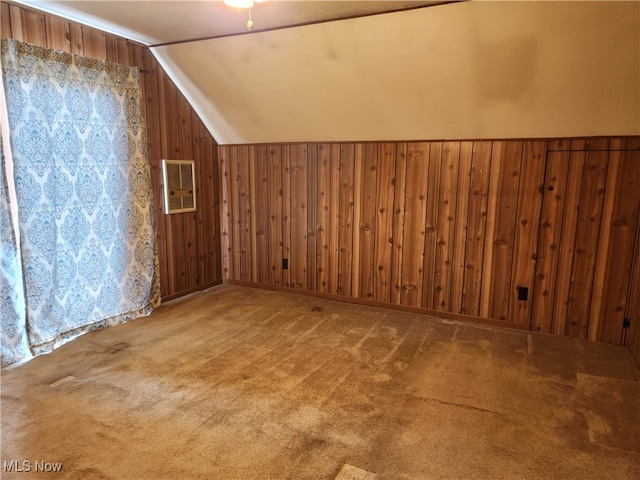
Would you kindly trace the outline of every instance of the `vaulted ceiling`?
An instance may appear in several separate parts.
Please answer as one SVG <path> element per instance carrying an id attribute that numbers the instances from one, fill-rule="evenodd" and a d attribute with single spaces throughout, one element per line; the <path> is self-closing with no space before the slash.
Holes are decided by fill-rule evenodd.
<path id="1" fill-rule="evenodd" d="M 519 2 L 301 1 L 269 0 L 252 8 L 253 30 L 247 34 L 248 10 L 237 10 L 218 1 L 47 1 L 24 0 L 18 1 L 147 44 L 185 95 L 220 144 L 272 142 L 563 137 L 601 135 L 640 135 L 640 2 Z"/>

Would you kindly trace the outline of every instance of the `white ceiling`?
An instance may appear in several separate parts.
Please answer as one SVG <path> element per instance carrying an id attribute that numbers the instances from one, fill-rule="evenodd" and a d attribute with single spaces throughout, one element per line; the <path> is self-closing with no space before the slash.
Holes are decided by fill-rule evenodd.
<path id="1" fill-rule="evenodd" d="M 18 3 L 51 13 L 113 33 L 149 46 L 247 33 L 248 10 L 236 9 L 224 4 L 222 0 L 107 0 L 13 0 Z M 460 0 L 439 0 L 419 1 L 389 0 L 348 1 L 269 0 L 254 6 L 251 12 L 253 23 L 252 33 L 280 28 L 370 15 L 431 6 Z"/>

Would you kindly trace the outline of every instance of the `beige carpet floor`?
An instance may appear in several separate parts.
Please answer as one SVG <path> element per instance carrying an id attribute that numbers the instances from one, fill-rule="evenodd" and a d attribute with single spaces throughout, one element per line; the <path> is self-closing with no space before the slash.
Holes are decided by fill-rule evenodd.
<path id="1" fill-rule="evenodd" d="M 441 320 L 430 317 L 353 305 L 285 293 L 224 285 L 159 308 L 151 316 L 85 335 L 50 354 L 1 371 L 2 479 L 307 479 L 362 478 L 395 479 L 640 479 L 640 372 L 627 348 Z M 61 472 L 41 472 L 45 468 L 53 469 L 61 463 Z"/>

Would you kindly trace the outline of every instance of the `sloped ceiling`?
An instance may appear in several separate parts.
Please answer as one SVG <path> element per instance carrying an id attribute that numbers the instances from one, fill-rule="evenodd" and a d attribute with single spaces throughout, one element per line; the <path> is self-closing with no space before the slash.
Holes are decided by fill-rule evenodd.
<path id="1" fill-rule="evenodd" d="M 174 41 L 155 33 L 147 39 L 154 53 L 189 100 L 220 144 L 273 142 L 496 138 L 529 138 L 640 134 L 640 2 L 495 2 L 471 1 L 254 33 L 164 45 L 157 44 Z M 191 39 L 203 37 L 194 21 Z M 259 25 L 258 8 L 253 9 L 254 22 Z M 90 2 L 115 6 L 121 2 Z"/>

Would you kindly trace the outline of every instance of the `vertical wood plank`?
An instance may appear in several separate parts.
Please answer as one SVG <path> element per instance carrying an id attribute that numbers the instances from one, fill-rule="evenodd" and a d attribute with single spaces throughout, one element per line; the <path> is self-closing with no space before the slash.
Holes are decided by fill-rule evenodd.
<path id="1" fill-rule="evenodd" d="M 282 150 L 283 160 L 283 258 L 288 259 L 288 269 L 283 271 L 282 276 L 283 284 L 290 288 L 292 281 L 291 269 L 292 261 L 292 255 L 291 238 L 292 234 L 291 221 L 291 217 L 293 213 L 292 207 L 291 178 L 291 149 L 294 148 L 290 145 L 285 145 Z"/>
<path id="2" fill-rule="evenodd" d="M 521 141 L 503 141 L 494 143 L 492 159 L 487 226 L 487 239 L 485 246 L 482 289 L 480 310 L 481 316 L 503 320 L 508 320 L 511 280 L 511 269 L 513 254 L 518 193 L 521 171 L 522 150 L 523 146 Z"/>
<path id="3" fill-rule="evenodd" d="M 195 129 L 195 134 L 193 138 L 193 160 L 195 161 L 196 173 L 194 178 L 196 191 L 196 212 L 194 212 L 195 220 L 195 233 L 194 238 L 196 257 L 195 267 L 196 271 L 195 285 L 201 285 L 204 280 L 205 274 L 205 249 L 204 234 L 205 218 L 209 210 L 205 206 L 205 190 L 213 190 L 207 184 L 208 178 L 206 160 L 202 155 L 203 151 L 200 144 L 200 137 L 198 133 L 198 118 L 195 112 L 191 110 L 191 121 Z"/>
<path id="4" fill-rule="evenodd" d="M 469 315 L 479 315 L 484 255 L 484 247 L 486 239 L 486 225 L 492 152 L 492 142 L 486 141 L 480 141 L 473 144 L 469 200 L 465 254 L 465 273 L 463 291 L 462 313 Z"/>
<path id="5" fill-rule="evenodd" d="M 553 305 L 556 288 L 558 261 L 561 238 L 568 177 L 569 164 L 571 153 L 567 151 L 551 151 L 547 156 L 545 179 L 538 239 L 535 281 L 532 296 L 532 309 L 531 330 L 546 333 L 551 333 L 553 315 Z"/>
<path id="6" fill-rule="evenodd" d="M 165 120 L 160 122 L 160 135 L 161 157 L 165 159 L 170 159 L 175 158 L 172 149 L 169 132 L 172 127 L 169 120 L 176 117 L 177 113 L 174 109 L 175 101 L 171 102 L 170 99 L 175 97 L 175 93 L 172 89 L 173 85 L 164 72 L 160 68 L 157 72 L 158 78 L 158 89 L 160 118 Z M 176 249 L 173 245 L 178 245 L 180 238 L 178 237 L 174 243 L 174 221 L 177 215 L 165 215 L 165 233 L 167 254 L 166 263 L 167 272 L 169 283 L 165 294 L 170 295 L 178 293 L 178 277 L 181 271 L 176 268 L 176 262 L 175 255 Z"/>
<path id="7" fill-rule="evenodd" d="M 359 264 L 360 268 L 358 298 L 372 299 L 374 288 L 375 239 L 376 223 L 377 184 L 378 154 L 378 144 L 374 143 L 363 144 L 362 173 L 362 194 L 360 208 L 360 219 Z"/>
<path id="8" fill-rule="evenodd" d="M 615 151 L 610 153 L 606 187 L 603 203 L 603 211 L 596 263 L 594 283 L 599 288 L 594 288 L 589 318 L 588 335 L 589 340 L 618 344 L 623 342 L 623 322 L 627 309 L 628 295 L 631 284 L 631 275 L 634 262 L 633 258 L 640 200 L 640 152 L 625 152 Z"/>
<path id="9" fill-rule="evenodd" d="M 71 45 L 70 38 L 71 40 L 69 22 L 59 17 L 47 15 L 45 20 L 46 30 L 46 47 L 52 49 L 60 50 L 71 53 Z"/>
<path id="10" fill-rule="evenodd" d="M 458 169 L 460 161 L 460 142 L 444 142 L 442 149 L 442 161 L 440 187 L 438 198 L 438 214 L 436 234 L 435 275 L 434 280 L 433 305 L 435 310 L 448 311 L 451 307 L 451 291 L 453 252 L 455 236 L 455 222 L 458 191 Z"/>
<path id="11" fill-rule="evenodd" d="M 329 231 L 330 258 L 329 263 L 330 271 L 328 277 L 328 293 L 339 293 L 339 273 L 340 269 L 339 262 L 340 256 L 339 235 L 341 228 L 340 222 L 341 214 L 340 201 L 341 183 L 341 152 L 342 148 L 340 144 L 332 144 L 330 154 L 330 164 L 329 169 L 331 174 L 330 197 L 328 212 L 331 227 Z"/>
<path id="12" fill-rule="evenodd" d="M 352 268 L 354 257 L 354 231 L 356 224 L 354 218 L 355 159 L 355 144 L 342 144 L 340 147 L 340 158 L 339 162 L 340 180 L 339 205 L 338 221 L 339 225 L 338 240 L 338 282 L 336 292 L 339 295 L 352 296 Z"/>
<path id="13" fill-rule="evenodd" d="M 220 279 L 217 273 L 218 259 L 220 253 L 219 238 L 219 204 L 217 200 L 217 192 L 219 191 L 214 143 L 212 138 L 204 125 L 194 112 L 195 121 L 198 131 L 201 172 L 201 204 L 202 214 L 199 226 L 202 257 L 201 261 L 201 285 L 207 285 Z"/>
<path id="14" fill-rule="evenodd" d="M 11 18 L 10 7 L 8 3 L 0 2 L 0 34 L 3 38 L 7 38 L 9 39 L 13 38 L 11 28 Z"/>
<path id="15" fill-rule="evenodd" d="M 395 181 L 396 153 L 394 143 L 380 143 L 378 147 L 377 181 L 375 200 L 375 220 L 373 224 L 373 255 L 374 261 L 373 284 L 373 300 L 380 302 L 387 303 L 391 302 L 391 280 L 393 239 L 393 216 Z"/>
<path id="16" fill-rule="evenodd" d="M 139 45 L 131 43 L 129 46 L 130 48 L 130 55 L 132 62 L 132 66 L 137 66 L 138 68 L 147 72 L 151 72 L 152 68 L 147 68 L 145 62 L 145 57 L 144 53 L 146 49 Z M 145 73 L 142 71 L 139 72 L 140 94 L 142 99 L 147 99 L 147 76 L 151 73 Z M 187 102 L 187 113 L 184 114 L 190 116 L 195 113 Z M 157 64 L 154 57 L 152 57 L 153 61 Z"/>
<path id="17" fill-rule="evenodd" d="M 223 279 L 233 279 L 233 261 L 232 242 L 234 242 L 232 225 L 234 221 L 232 217 L 232 209 L 231 205 L 233 200 L 232 192 L 231 153 L 231 146 L 221 145 L 218 149 L 218 161 L 221 174 L 222 192 L 221 204 L 222 262 Z"/>
<path id="18" fill-rule="evenodd" d="M 231 244 L 232 257 L 231 259 L 233 266 L 231 270 L 234 280 L 241 280 L 242 276 L 241 267 L 241 251 L 242 247 L 241 228 L 241 215 L 239 175 L 239 165 L 242 155 L 240 148 L 236 147 L 231 149 L 230 163 L 231 185 L 230 193 L 232 201 L 230 202 L 232 222 L 230 226 L 232 233 L 230 238 L 234 241 Z"/>
<path id="19" fill-rule="evenodd" d="M 167 242 L 166 233 L 166 215 L 164 214 L 162 176 L 162 147 L 160 119 L 161 118 L 160 103 L 163 98 L 158 83 L 158 73 L 157 63 L 150 51 L 146 48 L 143 60 L 144 67 L 150 70 L 148 77 L 143 79 L 148 93 L 144 99 L 144 111 L 147 128 L 147 137 L 149 152 L 149 160 L 152 182 L 154 189 L 154 204 L 156 227 L 157 248 L 160 267 L 160 283 L 162 296 L 168 295 L 169 282 Z"/>
<path id="20" fill-rule="evenodd" d="M 423 272 L 425 252 L 425 230 L 427 198 L 427 186 L 429 174 L 429 143 L 408 143 L 407 147 L 406 162 L 406 180 L 404 216 L 404 234 L 402 268 L 402 285 L 401 304 L 411 306 L 418 307 L 422 305 L 423 283 Z"/>
<path id="21" fill-rule="evenodd" d="M 249 227 L 250 235 L 250 251 L 251 257 L 250 276 L 251 282 L 256 283 L 257 281 L 257 275 L 258 265 L 261 259 L 257 258 L 256 254 L 257 248 L 257 218 L 258 214 L 256 205 L 257 205 L 256 195 L 257 195 L 258 188 L 256 184 L 256 172 L 257 152 L 255 144 L 248 146 L 249 172 L 249 209 L 250 223 Z"/>
<path id="22" fill-rule="evenodd" d="M 283 280 L 282 259 L 285 258 L 283 250 L 284 246 L 284 218 L 286 214 L 283 209 L 283 176 L 284 172 L 282 154 L 283 147 L 279 145 L 272 145 L 267 147 L 268 158 L 269 178 L 268 186 L 269 192 L 269 250 L 270 274 L 269 283 L 273 285 L 285 285 L 287 280 Z"/>
<path id="23" fill-rule="evenodd" d="M 463 308 L 465 267 L 465 250 L 466 246 L 470 197 L 471 170 L 473 150 L 473 142 L 461 142 L 460 147 L 460 156 L 458 172 L 458 180 L 456 213 L 454 230 L 455 234 L 452 262 L 451 299 L 450 307 L 449 311 L 456 313 L 462 313 Z"/>
<path id="24" fill-rule="evenodd" d="M 239 244 L 236 248 L 239 252 L 239 274 L 236 278 L 240 280 L 250 282 L 252 277 L 252 259 L 251 210 L 251 190 L 249 170 L 249 146 L 245 145 L 236 147 L 237 151 L 237 175 L 236 173 L 237 185 L 239 214 L 238 218 Z"/>
<path id="25" fill-rule="evenodd" d="M 213 197 L 214 207 L 213 214 L 214 222 L 212 227 L 213 233 L 207 236 L 210 245 L 209 252 L 211 252 L 211 274 L 210 281 L 220 282 L 223 280 L 222 271 L 222 263 L 221 254 L 222 250 L 221 227 L 221 178 L 218 160 L 217 144 L 204 125 L 205 124 L 201 124 L 201 129 L 207 136 L 207 143 L 210 144 L 211 156 L 211 161 L 213 165 L 213 186 L 214 184 Z"/>
<path id="26" fill-rule="evenodd" d="M 393 218 L 393 231 L 392 236 L 393 240 L 391 282 L 391 303 L 398 305 L 402 303 L 403 283 L 402 279 L 403 271 L 402 273 L 404 250 L 404 224 L 406 208 L 405 206 L 406 198 L 407 166 L 407 143 L 398 143 L 396 153 L 394 191 Z M 410 237 L 408 243 L 416 240 Z"/>
<path id="27" fill-rule="evenodd" d="M 565 335 L 567 320 L 567 312 L 570 298 L 571 274 L 573 267 L 575 244 L 583 176 L 585 165 L 585 153 L 581 151 L 576 151 L 570 153 L 562 226 L 561 239 L 558 254 L 558 264 L 554 291 L 553 308 L 552 333 L 559 335 Z"/>
<path id="28" fill-rule="evenodd" d="M 268 147 L 264 145 L 259 145 L 255 147 L 255 156 L 256 160 L 255 169 L 255 185 L 254 189 L 256 226 L 255 235 L 256 251 L 255 249 L 254 261 L 256 265 L 256 281 L 261 284 L 269 284 L 271 275 L 270 244 L 271 233 L 270 230 L 270 206 L 269 202 L 270 198 L 269 177 L 270 173 L 269 162 Z"/>
<path id="29" fill-rule="evenodd" d="M 337 208 L 331 212 L 332 193 L 331 148 L 330 144 L 320 144 L 316 146 L 317 171 L 316 175 L 317 181 L 316 220 L 317 224 L 316 231 L 317 250 L 316 273 L 316 288 L 318 292 L 325 293 L 331 292 L 330 287 L 330 275 L 332 250 L 331 235 L 332 227 L 331 216 L 337 214 Z"/>
<path id="30" fill-rule="evenodd" d="M 594 277 L 594 271 L 597 251 L 608 160 L 608 151 L 587 151 L 582 186 L 575 244 L 573 268 L 571 278 L 570 302 L 567 314 L 567 335 L 578 338 L 587 338 L 589 315 Z"/>
<path id="31" fill-rule="evenodd" d="M 183 223 L 183 230 L 181 234 L 181 245 L 184 250 L 184 286 L 183 290 L 193 290 L 198 284 L 197 238 L 197 218 L 199 211 L 179 214 Z M 178 109 L 178 122 L 179 133 L 177 138 L 178 154 L 179 159 L 191 160 L 194 158 L 192 113 L 192 109 L 180 91 L 176 88 L 176 97 Z M 200 165 L 196 163 L 195 167 L 196 175 L 200 176 Z M 133 49 L 136 57 L 140 55 L 140 51 L 137 47 Z"/>
<path id="32" fill-rule="evenodd" d="M 84 55 L 84 46 L 82 36 L 82 25 L 74 22 L 70 22 L 69 25 L 70 39 L 71 53 L 80 55 Z"/>
<path id="33" fill-rule="evenodd" d="M 363 184 L 364 158 L 364 145 L 360 143 L 354 145 L 354 182 L 353 205 L 353 227 L 352 250 L 351 279 L 351 296 L 356 298 L 360 297 L 361 256 L 360 254 L 361 242 L 361 220 L 363 199 L 362 188 Z"/>
<path id="34" fill-rule="evenodd" d="M 105 34 L 102 32 L 89 27 L 82 26 L 82 35 L 84 51 L 84 55 L 90 57 L 107 61 L 107 47 Z"/>
<path id="35" fill-rule="evenodd" d="M 133 62 L 132 61 L 130 53 L 129 43 L 125 38 L 116 37 L 117 45 L 117 62 L 126 65 L 132 66 Z M 144 49 L 145 58 L 147 54 L 153 55 L 149 49 L 145 48 Z M 148 69 L 153 65 L 145 61 L 145 69 Z M 154 63 L 155 61 L 155 57 L 153 57 Z"/>
<path id="36" fill-rule="evenodd" d="M 630 349 L 636 360 L 639 367 L 640 365 L 640 211 L 636 221 L 637 225 L 636 229 L 634 253 L 633 257 L 634 261 L 632 271 L 632 276 L 630 289 L 628 297 L 628 308 L 626 314 L 630 321 L 630 325 L 625 340 L 625 344 L 629 345 Z"/>
<path id="37" fill-rule="evenodd" d="M 10 38 L 20 41 L 25 41 L 22 26 L 21 11 L 21 7 L 14 5 L 8 5 L 10 18 L 11 29 L 10 29 L 12 37 Z M 4 32 L 7 30 L 3 30 L 3 34 Z"/>
<path id="38" fill-rule="evenodd" d="M 45 18 L 44 14 L 31 10 L 13 5 L 11 5 L 10 9 L 11 29 L 14 39 L 24 42 L 46 47 L 47 44 Z"/>
<path id="39" fill-rule="evenodd" d="M 307 208 L 307 144 L 298 144 L 289 146 L 290 156 L 290 166 L 291 218 L 291 255 L 289 263 L 290 281 L 290 287 L 307 289 L 307 233 L 308 229 Z"/>
<path id="40" fill-rule="evenodd" d="M 105 35 L 106 47 L 106 60 L 109 62 L 118 63 L 118 43 L 116 37 L 109 35 Z"/>
<path id="41" fill-rule="evenodd" d="M 436 268 L 437 227 L 439 206 L 438 201 L 440 189 L 440 184 L 442 156 L 442 142 L 431 142 L 429 145 L 429 154 L 428 158 L 429 166 L 427 185 L 426 218 L 425 223 L 425 246 L 423 270 L 423 282 L 422 307 L 429 309 L 434 309 L 435 274 Z"/>
<path id="42" fill-rule="evenodd" d="M 316 205 L 317 199 L 317 181 L 316 177 L 317 169 L 317 149 L 315 144 L 308 144 L 305 166 L 305 173 L 307 185 L 307 189 L 305 201 L 305 211 L 307 216 L 306 239 L 307 243 L 306 248 L 306 258 L 307 262 L 306 269 L 306 288 L 311 291 L 317 291 L 316 284 L 316 259 L 318 247 L 316 237 L 316 217 L 317 209 Z"/>
<path id="43" fill-rule="evenodd" d="M 538 234 L 540 227 L 540 216 L 542 203 L 545 173 L 546 153 L 546 141 L 525 141 L 523 147 L 521 177 L 517 206 L 515 240 L 512 263 L 511 282 L 511 296 L 508 317 L 511 322 L 521 325 L 530 326 L 537 256 Z M 518 300 L 518 287 L 528 288 L 529 295 L 527 300 Z"/>

